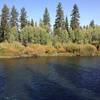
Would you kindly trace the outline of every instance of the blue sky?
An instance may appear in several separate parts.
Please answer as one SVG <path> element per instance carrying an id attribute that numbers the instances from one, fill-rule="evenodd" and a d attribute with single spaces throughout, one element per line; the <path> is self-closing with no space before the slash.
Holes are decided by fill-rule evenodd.
<path id="1" fill-rule="evenodd" d="M 63 8 L 65 13 L 65 17 L 67 15 L 70 21 L 70 15 L 73 7 L 73 3 L 74 4 L 76 3 L 78 6 L 80 10 L 80 14 L 81 18 L 80 21 L 81 25 L 85 25 L 89 23 L 92 19 L 94 19 L 96 23 L 100 25 L 100 0 L 0 0 L 0 11 L 5 3 L 6 4 L 11 8 L 14 4 L 18 10 L 19 12 L 20 10 L 20 8 L 25 7 L 27 11 L 28 15 L 27 13 L 29 19 L 33 18 L 35 21 L 39 21 L 43 14 L 45 6 L 46 8 L 47 6 L 50 14 L 51 22 L 53 24 L 55 19 L 56 13 L 56 7 L 59 1 L 62 2 Z"/>

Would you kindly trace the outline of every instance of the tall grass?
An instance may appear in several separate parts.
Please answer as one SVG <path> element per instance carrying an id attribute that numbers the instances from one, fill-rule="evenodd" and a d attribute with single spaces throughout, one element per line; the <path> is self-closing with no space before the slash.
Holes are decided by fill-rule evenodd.
<path id="1" fill-rule="evenodd" d="M 49 55 L 56 54 L 54 55 L 58 54 L 56 55 L 65 54 L 63 53 L 70 55 L 70 54 L 76 56 L 93 56 L 97 54 L 98 55 L 100 55 L 100 52 L 98 52 L 96 47 L 90 44 L 77 44 L 69 43 L 63 44 L 59 43 L 55 44 L 55 46 L 42 45 L 38 44 L 28 44 L 27 47 L 23 46 L 21 43 L 15 42 L 11 43 L 5 42 L 4 43 L 0 43 L 0 56 L 15 56 L 30 55 L 34 55 L 32 54 L 41 55 Z"/>

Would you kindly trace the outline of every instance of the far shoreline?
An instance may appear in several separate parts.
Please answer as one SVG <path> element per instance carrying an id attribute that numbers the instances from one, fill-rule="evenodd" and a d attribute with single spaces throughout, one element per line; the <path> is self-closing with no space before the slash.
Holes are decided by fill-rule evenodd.
<path id="1" fill-rule="evenodd" d="M 11 43 L 5 42 L 1 43 L 0 44 L 0 58 L 10 58 L 8 59 L 13 58 L 30 58 L 45 57 L 57 57 L 61 56 L 70 57 L 82 57 L 87 56 L 91 57 L 96 56 L 100 56 L 100 49 L 97 49 L 96 46 L 89 44 L 76 44 L 72 43 L 60 44 L 56 44 L 55 46 L 53 45 L 49 45 L 33 44 L 27 44 L 27 46 L 25 46 L 18 42 Z"/>
<path id="2" fill-rule="evenodd" d="M 24 58 L 33 58 L 46 57 L 100 57 L 100 55 L 94 54 L 96 55 L 89 55 L 91 56 L 87 55 L 83 55 L 85 56 L 72 54 L 70 55 L 71 54 L 61 53 L 59 54 L 54 54 L 50 55 L 46 54 L 41 55 L 43 54 L 37 55 L 28 55 L 14 56 L 0 56 L 0 59 L 15 59 L 19 58 L 17 59 Z"/>

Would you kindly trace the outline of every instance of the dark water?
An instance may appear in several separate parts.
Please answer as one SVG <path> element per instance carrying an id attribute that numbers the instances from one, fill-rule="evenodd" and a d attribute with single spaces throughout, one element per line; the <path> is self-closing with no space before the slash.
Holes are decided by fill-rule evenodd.
<path id="1" fill-rule="evenodd" d="M 58 57 L 60 58 L 54 57 L 42 57 L 40 58 L 35 58 L 37 59 L 32 58 L 16 59 L 0 59 L 0 100 L 100 100 L 100 57 L 70 57 L 72 58 L 64 57 Z"/>

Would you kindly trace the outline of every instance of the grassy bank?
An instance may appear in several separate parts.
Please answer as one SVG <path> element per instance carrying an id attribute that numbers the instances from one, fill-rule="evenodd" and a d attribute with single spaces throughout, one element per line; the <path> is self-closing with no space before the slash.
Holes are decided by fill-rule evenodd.
<path id="1" fill-rule="evenodd" d="M 0 43 L 0 58 L 12 58 L 16 57 L 14 58 L 18 57 L 16 58 L 21 57 L 30 57 L 45 56 L 100 56 L 100 50 L 96 50 L 98 49 L 94 46 L 90 44 L 71 44 L 73 43 L 65 44 L 59 44 L 61 43 L 56 44 L 53 46 L 44 45 L 36 44 L 28 44 L 26 47 L 24 46 L 20 43 L 16 42 L 11 43 L 3 42 L 5 43 Z"/>

